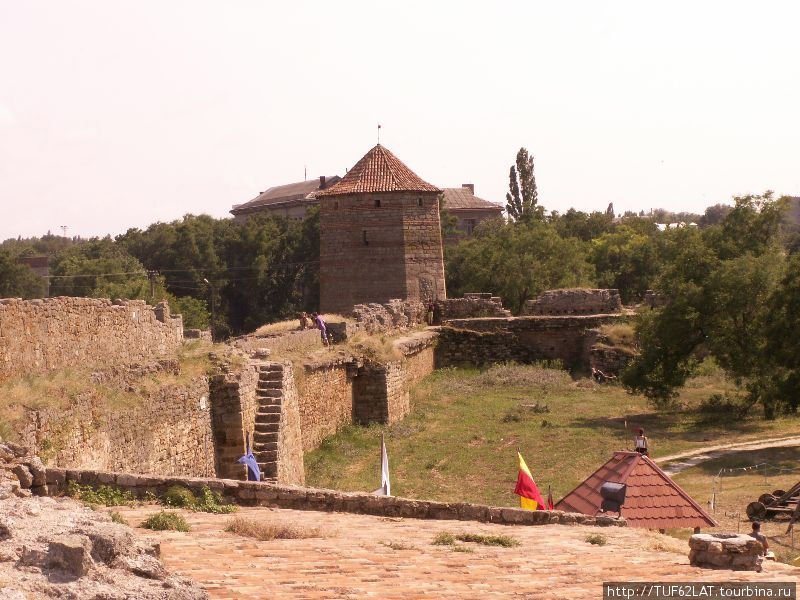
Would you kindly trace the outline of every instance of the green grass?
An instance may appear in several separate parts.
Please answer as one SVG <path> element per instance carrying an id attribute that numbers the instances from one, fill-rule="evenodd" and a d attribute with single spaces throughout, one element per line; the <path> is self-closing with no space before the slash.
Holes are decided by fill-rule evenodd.
<path id="1" fill-rule="evenodd" d="M 96 506 L 100 505 L 107 506 L 123 506 L 136 504 L 132 492 L 122 490 L 114 486 L 102 485 L 96 488 L 88 485 L 83 486 L 72 480 L 67 483 L 66 495 L 70 497 L 81 501 L 89 505 Z"/>
<path id="2" fill-rule="evenodd" d="M 634 428 L 644 427 L 651 443 L 651 452 L 656 457 L 717 444 L 797 432 L 800 419 L 787 417 L 765 422 L 757 412 L 741 420 L 712 423 L 696 407 L 713 393 L 731 394 L 736 388 L 716 372 L 692 379 L 679 398 L 675 410 L 657 413 L 644 397 L 628 394 L 618 385 L 598 385 L 587 379 L 573 381 L 566 372 L 538 367 L 499 365 L 485 371 L 474 369 L 444 369 L 436 371 L 412 390 L 412 413 L 406 418 L 390 426 L 349 427 L 323 441 L 319 448 L 305 455 L 306 483 L 311 486 L 353 491 L 369 491 L 380 485 L 380 436 L 386 434 L 393 495 L 443 501 L 464 501 L 503 506 L 518 506 L 518 499 L 513 493 L 517 475 L 516 451 L 521 452 L 544 495 L 551 484 L 555 500 L 562 497 L 619 450 L 631 449 Z M 545 416 L 532 407 L 538 405 L 550 409 Z"/>
<path id="3" fill-rule="evenodd" d="M 488 535 L 468 533 L 456 535 L 456 539 L 463 542 L 471 542 L 489 546 L 512 547 L 520 545 L 520 543 L 517 539 L 507 535 Z"/>
<path id="4" fill-rule="evenodd" d="M 588 543 L 594 545 L 602 546 L 606 544 L 607 540 L 606 536 L 599 534 L 593 534 L 586 537 L 585 540 Z"/>
<path id="5" fill-rule="evenodd" d="M 166 511 L 161 511 L 152 515 L 140 524 L 140 527 L 148 529 L 160 531 L 171 530 L 183 532 L 189 532 L 190 528 L 184 517 L 178 513 Z"/>
<path id="6" fill-rule="evenodd" d="M 450 546 L 455 545 L 455 537 L 452 533 L 446 532 L 439 532 L 431 543 L 434 545 L 445 545 Z"/>

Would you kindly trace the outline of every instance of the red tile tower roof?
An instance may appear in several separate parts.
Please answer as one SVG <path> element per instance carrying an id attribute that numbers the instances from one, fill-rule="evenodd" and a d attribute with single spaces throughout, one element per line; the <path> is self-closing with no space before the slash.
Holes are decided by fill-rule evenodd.
<path id="1" fill-rule="evenodd" d="M 391 192 L 441 192 L 442 190 L 424 181 L 411 171 L 408 167 L 386 148 L 378 144 L 356 163 L 338 183 L 317 193 L 317 197 L 362 193 Z"/>
<path id="2" fill-rule="evenodd" d="M 599 512 L 601 503 L 600 488 L 604 482 L 622 483 L 627 485 L 626 497 L 620 512 L 630 526 L 653 529 L 706 527 L 717 525 L 715 521 L 682 489 L 649 458 L 635 452 L 615 452 L 613 457 L 557 503 L 555 509 L 595 516 Z"/>

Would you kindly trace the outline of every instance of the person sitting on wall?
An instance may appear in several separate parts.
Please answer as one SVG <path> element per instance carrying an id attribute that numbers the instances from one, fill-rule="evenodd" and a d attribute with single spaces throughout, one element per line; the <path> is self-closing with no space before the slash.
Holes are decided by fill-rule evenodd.
<path id="1" fill-rule="evenodd" d="M 312 318 L 315 325 L 320 331 L 321 337 L 322 342 L 324 346 L 328 346 L 330 342 L 327 331 L 327 327 L 325 322 L 322 318 L 317 312 L 312 313 Z"/>
<path id="2" fill-rule="evenodd" d="M 300 329 L 303 330 L 307 329 L 309 326 L 309 318 L 307 313 L 306 312 L 302 312 L 299 318 Z"/>
<path id="3" fill-rule="evenodd" d="M 761 523 L 758 521 L 753 521 L 752 526 L 752 530 L 749 537 L 753 537 L 761 543 L 763 547 L 763 555 L 767 555 L 771 554 L 768 549 L 769 545 L 768 541 L 765 535 L 761 534 L 760 531 Z"/>
<path id="4" fill-rule="evenodd" d="M 639 428 L 637 432 L 637 436 L 635 438 L 635 451 L 646 456 L 649 456 L 649 445 L 647 437 L 644 434 L 643 428 Z"/>

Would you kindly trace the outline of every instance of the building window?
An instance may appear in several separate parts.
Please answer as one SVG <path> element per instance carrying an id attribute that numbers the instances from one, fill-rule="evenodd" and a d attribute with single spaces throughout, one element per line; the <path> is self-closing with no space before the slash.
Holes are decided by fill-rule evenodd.
<path id="1" fill-rule="evenodd" d="M 375 199 L 374 204 L 376 208 L 380 208 L 381 206 L 381 200 L 379 199 Z"/>
<path id="2" fill-rule="evenodd" d="M 419 207 L 421 207 L 423 206 L 423 202 L 422 198 L 418 198 L 417 201 Z"/>
<path id="3" fill-rule="evenodd" d="M 476 220 L 474 219 L 467 219 L 465 222 L 466 227 L 466 231 L 468 235 L 472 235 L 476 225 Z"/>
<path id="4" fill-rule="evenodd" d="M 363 244 L 366 246 L 369 245 L 368 237 L 367 232 L 366 230 L 363 230 L 362 233 Z"/>
<path id="5" fill-rule="evenodd" d="M 334 209 L 337 210 L 338 210 L 339 206 L 339 202 L 337 201 L 335 201 L 334 204 Z"/>

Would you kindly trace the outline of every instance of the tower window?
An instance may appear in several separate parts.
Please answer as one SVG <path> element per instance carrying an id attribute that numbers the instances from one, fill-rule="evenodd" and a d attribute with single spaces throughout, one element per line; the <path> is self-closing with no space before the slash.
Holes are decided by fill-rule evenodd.
<path id="1" fill-rule="evenodd" d="M 381 200 L 379 199 L 375 199 L 374 204 L 376 208 L 380 208 L 381 206 Z"/>
<path id="2" fill-rule="evenodd" d="M 368 237 L 367 232 L 366 230 L 363 230 L 362 233 L 363 244 L 366 246 L 369 245 Z"/>
<path id="3" fill-rule="evenodd" d="M 423 202 L 422 198 L 418 198 L 417 201 L 419 207 L 421 207 L 423 206 Z"/>

